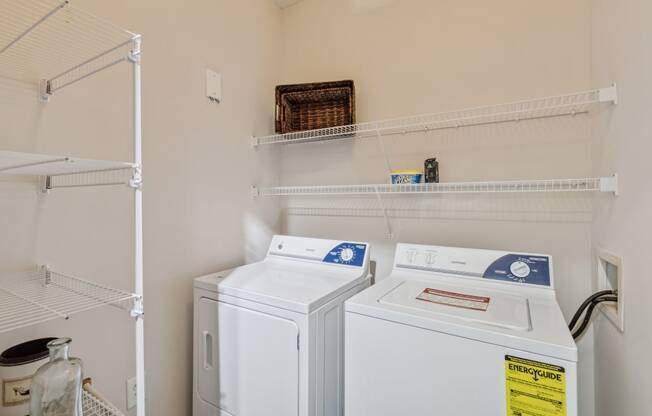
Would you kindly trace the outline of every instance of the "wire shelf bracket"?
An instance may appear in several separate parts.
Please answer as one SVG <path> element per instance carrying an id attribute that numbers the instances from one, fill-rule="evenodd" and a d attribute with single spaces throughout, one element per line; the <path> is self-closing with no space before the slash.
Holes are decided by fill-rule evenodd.
<path id="1" fill-rule="evenodd" d="M 266 145 L 303 143 L 343 139 L 354 139 L 374 137 L 381 135 L 404 134 L 467 127 L 516 122 L 527 120 L 547 119 L 572 116 L 589 113 L 597 105 L 603 103 L 617 104 L 618 100 L 617 86 L 614 84 L 610 87 L 562 95 L 549 97 L 442 113 L 427 114 L 386 120 L 361 123 L 329 128 L 257 137 L 253 136 L 251 140 L 254 147 Z"/>
<path id="2" fill-rule="evenodd" d="M 597 192 L 618 194 L 618 175 L 607 177 L 588 178 L 500 181 L 464 182 L 405 184 L 377 184 L 314 186 L 288 186 L 265 188 L 252 187 L 252 197 L 270 197 L 277 196 L 284 197 L 352 195 L 401 195 L 405 196 L 423 194 L 478 194 L 501 193 L 582 192 Z"/>

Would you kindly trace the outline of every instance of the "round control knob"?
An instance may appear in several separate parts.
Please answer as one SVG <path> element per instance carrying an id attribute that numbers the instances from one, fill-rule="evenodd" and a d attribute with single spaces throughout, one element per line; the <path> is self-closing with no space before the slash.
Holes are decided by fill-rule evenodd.
<path id="1" fill-rule="evenodd" d="M 525 278 L 529 275 L 531 271 L 530 266 L 526 263 L 521 261 L 517 261 L 513 263 L 512 263 L 510 267 L 510 271 L 515 277 L 522 278 L 520 279 Z"/>
<path id="2" fill-rule="evenodd" d="M 345 262 L 347 262 L 351 261 L 354 257 L 354 253 L 353 249 L 349 248 L 345 248 L 341 250 L 340 255 L 340 259 Z"/>

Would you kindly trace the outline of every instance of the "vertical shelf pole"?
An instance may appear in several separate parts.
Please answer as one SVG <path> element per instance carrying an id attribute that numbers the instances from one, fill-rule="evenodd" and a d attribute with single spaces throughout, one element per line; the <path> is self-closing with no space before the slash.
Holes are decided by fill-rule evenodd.
<path id="1" fill-rule="evenodd" d="M 145 366 L 144 343 L 144 327 L 142 303 L 143 289 L 143 216 L 142 193 L 142 130 L 141 107 L 141 74 L 140 55 L 141 37 L 136 37 L 133 41 L 133 47 L 129 59 L 133 63 L 134 113 L 133 121 L 134 125 L 134 159 L 135 167 L 131 184 L 134 189 L 135 237 L 135 261 L 135 294 L 139 296 L 138 306 L 140 310 L 135 312 L 136 328 L 136 369 L 137 391 L 137 416 L 145 416 Z"/>

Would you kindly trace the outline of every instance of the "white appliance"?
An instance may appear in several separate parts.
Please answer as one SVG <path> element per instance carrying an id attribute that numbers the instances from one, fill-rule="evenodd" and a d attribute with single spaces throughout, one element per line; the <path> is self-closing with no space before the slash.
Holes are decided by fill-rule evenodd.
<path id="1" fill-rule="evenodd" d="M 346 351 L 345 356 L 346 416 L 430 416 L 434 415 L 451 416 L 577 415 L 577 351 L 555 297 L 551 257 L 543 255 L 404 244 L 398 244 L 393 269 L 389 276 L 346 302 Z"/>
<path id="2" fill-rule="evenodd" d="M 240 267 L 224 273 L 195 279 L 194 363 L 195 367 L 194 398 L 194 416 L 338 416 L 343 414 L 344 301 L 370 285 L 368 243 L 335 241 L 284 236 L 274 236 L 264 261 Z"/>
<path id="3" fill-rule="evenodd" d="M 194 294 L 193 313 L 194 317 L 193 328 L 193 416 L 199 416 L 220 415 L 218 408 L 218 373 L 214 358 L 215 344 L 218 332 L 217 321 L 218 283 L 233 270 L 227 270 L 194 279 Z"/>

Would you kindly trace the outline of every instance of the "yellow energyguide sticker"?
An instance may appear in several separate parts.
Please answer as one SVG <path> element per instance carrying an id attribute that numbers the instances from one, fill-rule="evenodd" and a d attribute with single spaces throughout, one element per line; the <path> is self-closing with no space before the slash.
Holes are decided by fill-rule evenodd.
<path id="1" fill-rule="evenodd" d="M 507 402 L 507 416 L 566 416 L 567 412 L 566 397 L 566 384 L 565 371 L 563 367 L 507 355 L 505 361 L 506 396 Z"/>

